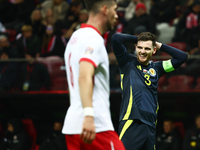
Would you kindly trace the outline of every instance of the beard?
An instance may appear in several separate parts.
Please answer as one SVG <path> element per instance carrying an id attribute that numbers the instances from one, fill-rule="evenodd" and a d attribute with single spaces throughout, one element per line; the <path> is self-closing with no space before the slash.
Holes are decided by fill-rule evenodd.
<path id="1" fill-rule="evenodd" d="M 109 31 L 113 29 L 114 28 L 112 24 L 109 22 L 107 22 L 107 30 Z"/>
<path id="2" fill-rule="evenodd" d="M 141 59 L 140 58 L 139 54 L 137 54 L 137 59 L 141 64 L 146 65 L 149 63 L 151 56 L 148 56 L 144 59 L 143 60 Z"/>
<path id="3" fill-rule="evenodd" d="M 110 20 L 108 20 L 106 24 L 106 29 L 107 27 L 106 31 L 109 31 L 114 29 L 114 23 L 112 23 L 111 18 Z M 113 17 L 112 19 L 113 20 Z"/>

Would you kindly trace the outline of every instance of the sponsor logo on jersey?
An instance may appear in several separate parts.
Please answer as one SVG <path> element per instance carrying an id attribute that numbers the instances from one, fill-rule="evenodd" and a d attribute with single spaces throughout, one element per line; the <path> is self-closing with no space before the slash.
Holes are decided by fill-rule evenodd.
<path id="1" fill-rule="evenodd" d="M 87 47 L 85 51 L 85 54 L 92 54 L 94 50 L 93 48 L 89 47 Z"/>
<path id="2" fill-rule="evenodd" d="M 152 68 L 150 68 L 149 71 L 150 76 L 156 76 L 156 71 Z"/>
<path id="3" fill-rule="evenodd" d="M 140 70 L 142 70 L 141 66 L 139 65 L 136 67 Z"/>

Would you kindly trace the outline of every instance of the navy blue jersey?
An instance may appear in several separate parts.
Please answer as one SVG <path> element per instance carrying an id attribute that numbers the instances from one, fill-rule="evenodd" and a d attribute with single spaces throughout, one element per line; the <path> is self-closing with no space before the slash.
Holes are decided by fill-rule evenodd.
<path id="1" fill-rule="evenodd" d="M 154 63 L 151 61 L 148 66 L 141 65 L 138 61 L 136 57 L 135 57 L 130 54 L 129 53 L 126 57 L 126 65 L 120 67 L 121 80 L 122 98 L 123 98 L 120 111 L 120 120 L 134 119 L 138 119 L 147 124 L 154 127 L 156 122 L 157 114 L 156 114 L 158 107 L 157 92 L 158 80 L 163 73 L 165 73 L 165 72 L 162 66 L 162 62 L 158 62 Z M 117 60 L 119 60 L 124 56 L 119 56 L 121 57 L 117 57 Z"/>
<path id="2" fill-rule="evenodd" d="M 183 63 L 187 58 L 187 54 L 181 51 L 166 45 L 162 43 L 161 49 L 171 55 L 173 58 L 169 60 L 165 61 L 160 61 L 156 62 L 150 61 L 147 66 L 143 65 L 138 61 L 136 57 L 129 53 L 127 51 L 123 44 L 123 43 L 128 41 L 137 44 L 137 37 L 135 36 L 123 34 L 115 34 L 112 39 L 113 49 L 117 59 L 119 66 L 121 77 L 122 100 L 121 104 L 120 113 L 120 120 L 130 120 L 137 119 L 155 128 L 156 123 L 157 119 L 157 112 L 159 107 L 158 104 L 157 94 L 158 80 L 164 73 L 172 71 Z"/>

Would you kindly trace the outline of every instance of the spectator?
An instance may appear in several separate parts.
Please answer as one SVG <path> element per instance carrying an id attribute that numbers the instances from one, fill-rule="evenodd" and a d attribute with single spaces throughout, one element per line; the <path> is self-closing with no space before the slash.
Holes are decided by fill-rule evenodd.
<path id="1" fill-rule="evenodd" d="M 43 36 L 45 32 L 45 25 L 43 25 L 43 19 L 41 13 L 42 12 L 38 9 L 35 9 L 32 13 L 30 18 L 31 20 L 31 24 L 33 28 L 33 33 L 37 35 L 38 37 L 42 39 Z"/>
<path id="2" fill-rule="evenodd" d="M 79 20 L 78 21 L 73 23 L 69 29 L 64 33 L 64 36 L 68 41 L 69 39 L 74 31 L 75 31 L 80 28 L 80 24 L 83 23 L 85 23 L 88 19 L 88 13 L 86 9 L 82 9 L 79 14 Z"/>
<path id="3" fill-rule="evenodd" d="M 151 1 L 149 0 L 129 0 L 129 2 L 127 6 L 126 7 L 126 2 L 127 4 L 128 0 L 124 0 L 124 2 L 120 2 L 117 4 L 121 5 L 125 5 L 124 18 L 126 22 L 127 20 L 127 22 L 131 20 L 129 19 L 132 19 L 135 14 L 135 9 L 137 4 L 141 2 L 145 4 L 146 8 L 147 14 L 149 14 L 149 12 L 151 5 Z M 121 3 L 123 4 L 120 4 Z"/>
<path id="4" fill-rule="evenodd" d="M 19 83 L 18 83 L 21 90 L 26 91 L 34 91 L 45 90 L 49 90 L 50 84 L 51 84 L 50 79 L 50 77 L 47 69 L 44 65 L 40 63 L 35 61 L 35 53 L 31 52 L 27 52 L 25 55 L 25 57 L 28 62 L 22 65 L 20 69 L 19 78 L 18 76 Z"/>
<path id="5" fill-rule="evenodd" d="M 19 57 L 18 51 L 17 50 L 9 41 L 7 36 L 5 35 L 0 35 L 0 53 L 1 51 L 5 51 L 5 52 L 9 53 L 9 58 L 15 58 Z"/>
<path id="6" fill-rule="evenodd" d="M 61 24 L 62 24 L 63 28 L 68 29 L 71 27 L 74 22 L 78 22 L 79 20 L 79 13 L 81 9 L 82 5 L 81 7 L 81 2 L 78 0 L 79 1 L 72 2 L 70 6 L 70 8 L 65 19 Z"/>
<path id="7" fill-rule="evenodd" d="M 46 11 L 50 8 L 52 9 L 53 13 L 53 17 L 55 21 L 60 20 L 64 20 L 64 19 L 66 16 L 69 9 L 69 4 L 64 0 L 49 0 L 45 1 L 41 4 L 42 10 L 41 9 L 43 18 L 45 18 Z"/>
<path id="8" fill-rule="evenodd" d="M 33 29 L 31 25 L 23 25 L 21 31 L 22 29 L 22 35 L 16 42 L 16 44 L 19 55 L 20 58 L 24 58 L 25 57 L 25 53 L 30 52 L 30 53 L 34 53 L 38 55 L 39 52 L 40 54 L 41 48 L 41 43 L 39 37 L 37 35 L 33 34 Z"/>
<path id="9" fill-rule="evenodd" d="M 172 120 L 166 120 L 163 122 L 163 126 L 164 132 L 162 134 L 158 134 L 157 139 L 157 150 L 181 150 L 182 146 L 182 141 L 179 131 L 176 129 L 174 124 Z"/>
<path id="10" fill-rule="evenodd" d="M 134 35 L 135 33 L 134 34 L 134 29 L 139 26 L 145 26 L 148 32 L 150 32 L 154 34 L 156 33 L 156 25 L 154 20 L 151 16 L 146 13 L 146 5 L 145 7 L 144 3 L 138 3 L 135 9 L 135 14 L 133 18 L 129 21 L 127 27 L 123 29 L 125 30 L 122 32 Z"/>
<path id="11" fill-rule="evenodd" d="M 3 140 L 2 144 L 0 145 L 0 149 L 3 150 L 30 150 L 31 146 L 31 142 L 30 138 L 23 128 L 23 125 L 21 119 L 15 118 L 9 120 L 7 126 L 8 124 L 7 130 L 5 134 L 5 138 Z"/>
<path id="12" fill-rule="evenodd" d="M 49 135 L 41 144 L 39 150 L 67 150 L 65 138 L 64 134 L 61 133 L 62 127 L 63 126 L 61 121 L 55 121 L 53 125 L 53 129 Z"/>
<path id="13" fill-rule="evenodd" d="M 47 25 L 46 30 L 46 32 L 43 37 L 42 46 L 42 50 L 40 56 L 41 57 L 54 56 L 56 56 L 54 55 L 59 56 L 63 58 L 64 57 L 64 53 L 66 45 L 66 41 L 64 37 L 62 36 L 56 36 L 54 33 L 54 27 L 51 25 Z"/>
<path id="14" fill-rule="evenodd" d="M 200 133 L 200 114 L 197 114 L 195 118 L 195 124 L 196 126 L 187 130 L 185 136 L 183 146 L 184 150 L 199 150 L 200 148 L 200 135 L 199 137 Z"/>
<path id="15" fill-rule="evenodd" d="M 153 2 L 153 4 L 150 10 L 150 13 L 155 20 L 156 22 L 161 23 L 163 22 L 170 23 L 173 19 L 177 17 L 178 0 L 152 0 Z"/>
<path id="16" fill-rule="evenodd" d="M 48 8 L 43 19 L 42 24 L 46 26 L 46 25 L 51 24 L 55 24 L 55 20 L 56 21 L 53 15 L 53 11 L 50 7 L 49 10 Z"/>
<path id="17" fill-rule="evenodd" d="M 132 19 L 135 13 L 135 9 L 137 4 L 142 1 L 140 0 L 130 0 L 129 4 L 128 5 L 125 9 L 125 12 L 124 17 L 127 22 L 131 20 L 129 19 Z"/>
<path id="18" fill-rule="evenodd" d="M 194 43 L 198 44 L 197 43 L 199 36 L 198 37 L 199 31 L 199 21 L 200 5 L 200 1 L 196 0 L 194 2 L 188 9 L 180 19 L 176 26 L 175 33 L 173 40 L 174 42 L 179 41 L 186 42 L 191 45 L 193 46 L 189 48 L 187 49 L 191 49 L 198 45 L 196 45 L 194 47 Z M 191 41 L 193 42 L 191 44 L 190 41 Z M 194 40 L 196 41 L 192 41 L 192 40 Z"/>
<path id="19" fill-rule="evenodd" d="M 18 74 L 18 70 L 17 65 L 16 63 L 9 62 L 5 62 L 9 59 L 9 55 L 8 51 L 1 51 L 0 54 L 0 61 L 1 59 L 0 66 L 0 91 L 10 91 L 14 84 L 14 83 L 16 80 Z"/>
<path id="20" fill-rule="evenodd" d="M 186 66 L 184 70 L 184 74 L 189 75 L 187 76 L 192 76 L 194 77 L 194 81 L 197 81 L 195 80 L 199 77 L 200 77 L 199 67 L 200 61 L 200 59 L 195 58 L 191 59 L 193 58 L 189 59 L 186 61 Z M 200 55 L 200 38 L 198 42 L 198 47 L 195 48 L 190 50 L 190 56 L 196 56 Z M 196 83 L 194 82 L 193 85 L 194 87 Z"/>
<path id="21" fill-rule="evenodd" d="M 13 29 L 17 31 L 17 33 L 19 33 L 23 24 L 27 24 L 29 21 L 30 16 L 35 7 L 34 2 L 31 0 L 15 0 L 15 10 L 12 15 L 13 15 L 14 19 L 13 21 L 5 25 L 6 28 L 9 29 Z"/>
<path id="22" fill-rule="evenodd" d="M 187 39 L 186 37 L 187 48 L 186 50 L 188 51 L 193 48 L 198 47 L 198 41 L 200 37 L 200 23 L 199 25 L 200 18 L 200 14 L 199 16 L 200 10 L 200 1 L 197 1 L 193 3 L 192 8 L 192 12 L 187 16 L 186 21 Z"/>
<path id="23" fill-rule="evenodd" d="M 15 10 L 14 7 L 15 7 L 14 4 L 10 3 L 9 0 L 0 0 L 0 21 L 4 24 L 6 24 L 13 21 L 14 17 L 14 15 L 13 15 Z"/>

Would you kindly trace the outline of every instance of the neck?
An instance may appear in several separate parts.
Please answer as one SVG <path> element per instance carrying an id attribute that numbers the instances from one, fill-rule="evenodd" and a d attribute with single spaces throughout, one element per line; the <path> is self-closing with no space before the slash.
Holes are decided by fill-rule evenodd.
<path id="1" fill-rule="evenodd" d="M 94 26 L 101 34 L 102 35 L 107 31 L 106 22 L 105 24 L 105 19 L 101 14 L 97 14 L 95 15 L 91 13 L 87 22 L 87 24 Z"/>

